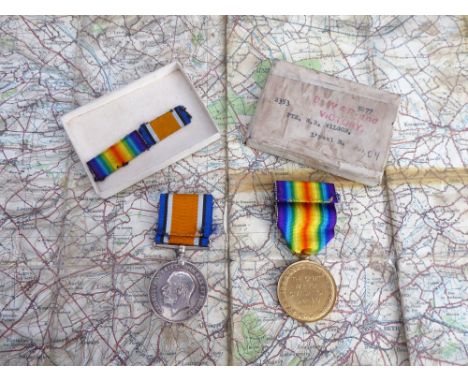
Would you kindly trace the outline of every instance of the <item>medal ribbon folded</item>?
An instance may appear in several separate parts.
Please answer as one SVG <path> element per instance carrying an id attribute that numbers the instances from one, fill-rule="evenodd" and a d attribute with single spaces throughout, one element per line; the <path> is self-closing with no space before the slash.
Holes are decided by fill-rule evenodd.
<path id="1" fill-rule="evenodd" d="M 329 183 L 291 181 L 276 181 L 276 188 L 277 220 L 277 225 L 293 254 L 308 255 L 318 253 L 334 236 L 334 229 L 336 222 L 336 211 L 334 203 L 339 201 L 334 185 Z"/>
<path id="2" fill-rule="evenodd" d="M 104 151 L 87 162 L 88 167 L 94 177 L 95 181 L 101 181 L 121 167 L 126 165 L 132 160 L 159 142 L 177 131 L 191 122 L 191 116 L 186 110 L 184 106 L 178 106 L 163 114 L 150 122 L 141 124 L 139 128 L 131 132 L 118 142 L 108 148 Z"/>
<path id="3" fill-rule="evenodd" d="M 166 193 L 160 195 L 160 202 L 158 224 L 155 240 L 155 244 L 183 245 L 205 247 L 209 247 L 209 238 L 212 232 L 213 199 L 212 195 L 206 194 L 182 194 Z"/>

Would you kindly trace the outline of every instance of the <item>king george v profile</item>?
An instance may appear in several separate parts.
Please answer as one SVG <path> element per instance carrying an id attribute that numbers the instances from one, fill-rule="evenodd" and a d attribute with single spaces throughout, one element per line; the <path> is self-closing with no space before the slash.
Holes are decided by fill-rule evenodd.
<path id="1" fill-rule="evenodd" d="M 195 289 L 195 283 L 192 277 L 187 273 L 182 271 L 178 271 L 171 274 L 162 288 L 163 304 L 170 308 L 172 316 L 174 316 L 186 309 L 190 308 L 190 299 Z"/>

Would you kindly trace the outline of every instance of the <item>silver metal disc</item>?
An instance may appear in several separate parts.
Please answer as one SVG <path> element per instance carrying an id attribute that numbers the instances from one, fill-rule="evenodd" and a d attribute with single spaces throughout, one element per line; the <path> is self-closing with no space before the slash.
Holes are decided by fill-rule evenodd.
<path id="1" fill-rule="evenodd" d="M 180 322 L 188 320 L 200 312 L 206 301 L 207 297 L 207 284 L 205 279 L 196 266 L 189 262 L 181 260 L 179 261 L 173 261 L 166 264 L 154 274 L 151 280 L 149 292 L 149 298 L 154 312 L 162 319 L 169 322 Z"/>

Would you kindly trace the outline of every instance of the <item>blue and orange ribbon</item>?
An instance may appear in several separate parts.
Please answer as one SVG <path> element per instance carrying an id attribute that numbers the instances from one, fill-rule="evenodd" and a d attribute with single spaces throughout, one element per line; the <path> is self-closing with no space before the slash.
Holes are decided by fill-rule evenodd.
<path id="1" fill-rule="evenodd" d="M 334 229 L 336 222 L 336 211 L 334 203 L 338 202 L 338 198 L 333 184 L 329 183 L 288 181 L 276 181 L 276 188 L 277 218 L 277 225 L 292 252 L 301 255 L 308 255 L 314 253 L 318 253 L 334 236 Z"/>
<path id="2" fill-rule="evenodd" d="M 209 238 L 212 232 L 213 199 L 212 195 L 206 194 L 180 194 L 166 193 L 160 195 L 159 214 L 155 240 L 155 244 L 181 245 L 207 247 L 209 246 Z"/>
<path id="3" fill-rule="evenodd" d="M 101 181 L 121 167 L 126 165 L 132 160 L 159 142 L 191 122 L 191 116 L 186 110 L 184 106 L 178 106 L 149 122 L 141 125 L 138 129 L 131 132 L 118 142 L 107 149 L 87 162 L 88 167 L 94 177 L 95 181 Z"/>

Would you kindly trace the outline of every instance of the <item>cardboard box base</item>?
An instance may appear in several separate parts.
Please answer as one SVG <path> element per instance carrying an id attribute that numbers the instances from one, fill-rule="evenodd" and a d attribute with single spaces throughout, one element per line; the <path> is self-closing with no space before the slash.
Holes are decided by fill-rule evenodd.
<path id="1" fill-rule="evenodd" d="M 140 181 L 154 173 L 216 141 L 220 137 L 219 130 L 183 69 L 179 63 L 172 63 L 147 75 L 116 91 L 108 94 L 63 116 L 62 123 L 86 171 L 97 194 L 103 198 L 109 197 Z M 139 127 L 141 123 L 147 122 L 179 105 L 183 105 L 192 116 L 191 123 L 179 130 L 110 175 L 104 181 L 95 182 L 86 162 Z"/>

